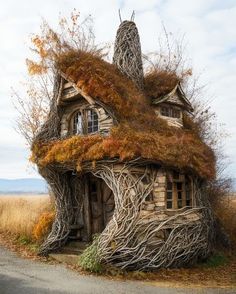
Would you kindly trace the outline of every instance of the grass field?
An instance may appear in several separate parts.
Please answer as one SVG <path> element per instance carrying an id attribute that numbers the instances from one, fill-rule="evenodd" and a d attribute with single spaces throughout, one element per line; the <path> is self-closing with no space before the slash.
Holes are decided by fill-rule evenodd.
<path id="1" fill-rule="evenodd" d="M 0 195 L 0 232 L 11 232 L 11 233 L 23 236 L 30 237 L 32 236 L 32 231 L 35 224 L 39 219 L 40 215 L 44 212 L 51 211 L 52 207 L 49 196 L 45 195 Z M 227 232 L 233 239 L 236 245 L 236 193 L 226 198 L 218 204 L 215 210 L 218 217 L 220 218 L 223 225 Z"/>
<path id="2" fill-rule="evenodd" d="M 42 213 L 51 209 L 50 198 L 46 195 L 19 195 L 0 195 L 0 232 L 7 232 L 15 234 L 19 236 L 24 236 L 30 238 L 32 237 L 32 231 L 35 224 L 39 218 Z"/>

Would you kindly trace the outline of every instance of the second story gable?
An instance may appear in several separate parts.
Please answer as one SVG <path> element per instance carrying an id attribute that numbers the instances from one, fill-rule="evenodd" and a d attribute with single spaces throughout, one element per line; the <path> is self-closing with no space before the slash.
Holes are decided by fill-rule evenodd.
<path id="1" fill-rule="evenodd" d="M 185 112 L 190 113 L 194 110 L 193 109 L 190 102 L 185 95 L 185 94 L 179 82 L 169 93 L 160 97 L 152 99 L 152 107 L 154 108 L 157 115 L 158 116 L 166 120 L 167 120 L 168 124 L 172 126 L 179 127 L 183 127 L 183 116 Z"/>
<path id="2" fill-rule="evenodd" d="M 109 134 L 110 130 L 114 123 L 112 116 L 106 108 L 101 102 L 96 100 L 85 93 L 74 84 L 73 82 L 69 81 L 62 77 L 61 80 L 61 90 L 58 99 L 57 103 L 61 106 L 62 111 L 61 124 L 61 136 L 62 138 L 75 135 L 79 135 L 100 134 L 105 136 Z"/>

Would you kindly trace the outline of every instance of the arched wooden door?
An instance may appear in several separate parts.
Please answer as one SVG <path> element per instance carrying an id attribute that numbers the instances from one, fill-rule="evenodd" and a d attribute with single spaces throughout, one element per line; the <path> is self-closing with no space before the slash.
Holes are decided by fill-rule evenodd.
<path id="1" fill-rule="evenodd" d="M 101 233 L 105 228 L 108 223 L 112 217 L 115 208 L 114 197 L 113 193 L 110 188 L 106 185 L 104 181 L 92 175 L 88 175 L 87 179 L 88 193 L 88 207 L 89 211 L 88 213 L 87 221 L 91 223 L 85 227 L 90 227 L 88 234 L 88 239 L 91 240 L 92 236 L 97 233 Z"/>

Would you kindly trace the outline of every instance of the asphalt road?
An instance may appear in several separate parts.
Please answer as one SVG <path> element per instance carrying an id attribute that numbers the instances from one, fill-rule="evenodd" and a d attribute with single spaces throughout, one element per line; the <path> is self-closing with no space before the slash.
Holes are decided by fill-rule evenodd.
<path id="1" fill-rule="evenodd" d="M 168 288 L 152 286 L 139 282 L 134 282 L 130 281 L 126 282 L 120 281 L 114 281 L 99 277 L 81 275 L 66 268 L 62 265 L 51 265 L 17 257 L 15 254 L 1 247 L 0 248 L 0 294 L 46 294 L 50 293 L 55 294 L 106 294 L 112 293 L 125 294 L 173 294 L 236 294 L 235 290 L 219 289 L 192 289 Z"/>

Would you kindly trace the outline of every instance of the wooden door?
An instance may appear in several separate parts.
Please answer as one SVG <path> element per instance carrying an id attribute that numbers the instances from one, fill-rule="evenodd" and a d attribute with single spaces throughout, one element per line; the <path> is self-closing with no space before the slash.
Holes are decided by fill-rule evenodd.
<path id="1" fill-rule="evenodd" d="M 89 181 L 89 197 L 90 205 L 91 217 L 92 235 L 98 233 L 100 233 L 103 229 L 104 228 L 103 217 L 102 196 L 101 189 L 101 181 L 97 178 L 90 176 Z"/>
<path id="2" fill-rule="evenodd" d="M 105 228 L 105 227 L 111 218 L 113 214 L 114 208 L 114 197 L 112 192 L 109 188 L 105 183 L 105 182 L 100 179 L 90 175 L 89 180 L 89 197 L 90 207 L 91 227 L 91 231 L 92 235 L 97 233 L 101 233 Z"/>

